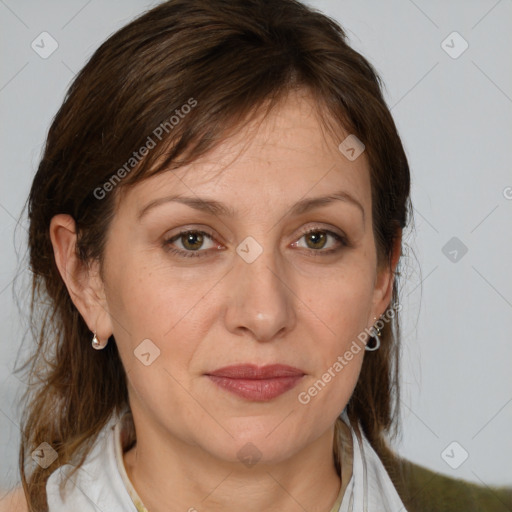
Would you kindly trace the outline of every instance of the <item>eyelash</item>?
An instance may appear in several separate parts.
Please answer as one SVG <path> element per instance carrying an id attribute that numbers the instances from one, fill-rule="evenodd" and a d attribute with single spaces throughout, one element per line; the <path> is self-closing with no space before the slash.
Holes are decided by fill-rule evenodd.
<path id="1" fill-rule="evenodd" d="M 209 238 L 213 239 L 213 235 L 207 232 L 200 230 L 184 230 L 163 242 L 164 248 L 169 252 L 184 257 L 201 257 L 209 255 L 209 250 L 184 251 L 171 246 L 172 243 L 184 235 L 191 233 L 197 233 L 208 236 Z M 318 228 L 313 228 L 302 233 L 298 240 L 299 240 L 303 237 L 312 233 L 325 233 L 333 237 L 341 246 L 326 250 L 305 249 L 308 253 L 315 256 L 322 255 L 329 255 L 338 252 L 343 248 L 350 246 L 346 238 L 330 230 Z"/>

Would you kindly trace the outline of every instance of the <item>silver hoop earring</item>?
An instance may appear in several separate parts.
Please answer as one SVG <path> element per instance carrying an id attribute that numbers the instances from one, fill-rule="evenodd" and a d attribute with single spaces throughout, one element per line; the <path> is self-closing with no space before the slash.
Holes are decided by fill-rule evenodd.
<path id="1" fill-rule="evenodd" d="M 375 336 L 371 336 L 374 341 L 374 345 L 370 346 L 369 347 L 368 343 L 366 344 L 365 349 L 367 351 L 375 351 L 379 349 L 381 344 L 381 331 L 379 327 L 373 327 L 373 328 L 375 332 Z M 378 318 L 374 317 L 374 321 Z"/>
<path id="2" fill-rule="evenodd" d="M 105 342 L 101 342 L 98 338 L 96 334 L 96 332 L 95 331 L 92 340 L 92 347 L 96 350 L 101 350 L 105 348 L 108 342 L 108 337 L 107 340 Z"/>

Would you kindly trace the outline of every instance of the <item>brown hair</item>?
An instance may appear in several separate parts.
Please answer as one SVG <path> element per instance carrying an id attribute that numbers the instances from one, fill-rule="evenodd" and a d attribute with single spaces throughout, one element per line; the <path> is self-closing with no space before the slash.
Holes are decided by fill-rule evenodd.
<path id="1" fill-rule="evenodd" d="M 374 232 L 380 265 L 390 265 L 391 248 L 411 214 L 409 200 L 410 177 L 406 156 L 392 118 L 381 93 L 379 76 L 365 58 L 347 45 L 344 31 L 330 18 L 294 0 L 171 0 L 153 8 L 111 36 L 94 54 L 74 80 L 50 128 L 43 155 L 28 198 L 30 267 L 33 273 L 31 316 L 36 348 L 24 366 L 28 371 L 30 385 L 25 396 L 19 471 L 31 510 L 47 511 L 45 483 L 56 467 L 71 461 L 79 468 L 97 435 L 113 412 L 118 412 L 128 404 L 125 374 L 113 339 L 101 353 L 90 348 L 91 333 L 71 299 L 55 263 L 48 227 L 53 216 L 62 212 L 73 216 L 78 231 L 77 252 L 84 264 L 97 259 L 101 264 L 107 229 L 115 211 L 115 201 L 123 187 L 130 186 L 155 173 L 185 165 L 223 141 L 230 131 L 249 121 L 258 107 L 270 111 L 289 90 L 301 87 L 313 94 L 326 127 L 339 141 L 342 133 L 353 133 L 365 144 L 371 179 Z M 398 384 L 399 325 L 397 316 L 383 328 L 381 348 L 365 357 L 360 377 L 347 409 L 352 424 L 360 421 L 363 431 L 379 455 L 386 457 L 386 440 L 398 418 L 399 389 Z M 58 452 L 58 460 L 46 469 L 37 466 L 26 472 L 26 456 L 42 442 L 47 442 Z M 153 149 L 127 167 L 136 150 L 148 144 L 148 136 L 156 143 Z M 392 304 L 398 303 L 398 287 L 395 279 Z M 179 122 L 170 121 L 171 116 L 179 116 Z"/>

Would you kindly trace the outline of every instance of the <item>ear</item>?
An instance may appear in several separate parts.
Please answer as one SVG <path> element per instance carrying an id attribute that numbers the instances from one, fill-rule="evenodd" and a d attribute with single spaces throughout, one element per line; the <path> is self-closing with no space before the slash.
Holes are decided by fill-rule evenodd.
<path id="1" fill-rule="evenodd" d="M 374 295 L 372 310 L 372 317 L 369 319 L 370 325 L 374 325 L 374 317 L 380 318 L 381 315 L 385 312 L 391 301 L 395 277 L 395 272 L 401 253 L 402 230 L 400 229 L 394 242 L 389 262 L 378 268 L 375 284 Z"/>
<path id="2" fill-rule="evenodd" d="M 80 260 L 77 253 L 76 246 L 77 237 L 75 220 L 69 215 L 65 214 L 58 214 L 53 217 L 50 224 L 50 236 L 57 267 L 70 295 L 71 299 L 91 331 L 96 332 L 99 340 L 107 340 L 113 332 L 105 294 L 105 287 L 99 272 L 99 262 L 95 261 L 87 264 Z"/>

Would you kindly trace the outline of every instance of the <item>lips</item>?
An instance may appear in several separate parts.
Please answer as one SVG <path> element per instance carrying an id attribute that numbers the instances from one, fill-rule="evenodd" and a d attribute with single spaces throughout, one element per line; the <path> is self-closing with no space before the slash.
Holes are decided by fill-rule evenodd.
<path id="1" fill-rule="evenodd" d="M 304 375 L 303 371 L 294 367 L 279 364 L 269 365 L 261 367 L 249 364 L 247 365 L 228 366 L 208 373 L 209 376 L 216 376 L 237 379 L 268 379 Z"/>
<path id="2" fill-rule="evenodd" d="M 222 389 L 245 399 L 255 401 L 267 401 L 276 398 L 297 385 L 306 373 L 301 370 L 292 366 L 277 364 L 260 367 L 248 364 L 225 367 L 206 373 L 210 380 Z"/>

